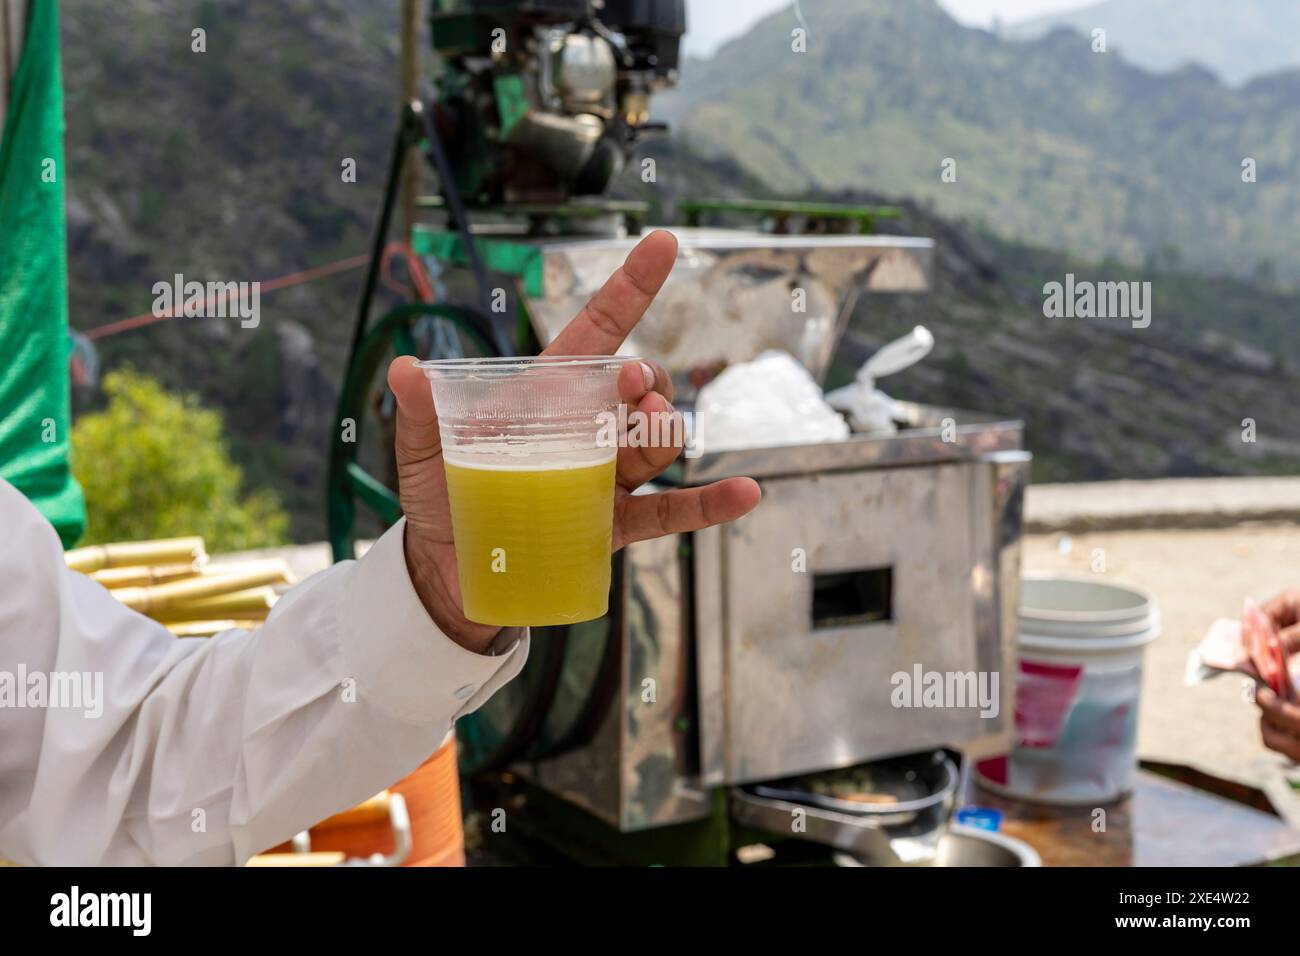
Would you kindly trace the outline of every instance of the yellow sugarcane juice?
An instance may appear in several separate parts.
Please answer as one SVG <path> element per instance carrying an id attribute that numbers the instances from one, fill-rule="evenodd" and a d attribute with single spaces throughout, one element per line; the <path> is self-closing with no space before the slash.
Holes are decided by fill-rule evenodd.
<path id="1" fill-rule="evenodd" d="M 558 625 L 595 619 L 605 614 L 608 606 L 613 503 L 615 484 L 615 460 L 611 450 L 606 460 L 539 466 L 499 464 L 462 464 L 446 459 L 446 472 L 464 613 L 472 621 L 503 626 Z"/>
<path id="2" fill-rule="evenodd" d="M 538 356 L 526 357 L 440 359 L 418 363 L 430 383 L 437 412 L 464 614 L 471 621 L 500 626 L 544 626 L 577 623 L 602 617 L 608 608 L 618 428 L 610 429 L 620 402 L 618 376 L 624 365 L 637 359 L 612 356 Z"/>

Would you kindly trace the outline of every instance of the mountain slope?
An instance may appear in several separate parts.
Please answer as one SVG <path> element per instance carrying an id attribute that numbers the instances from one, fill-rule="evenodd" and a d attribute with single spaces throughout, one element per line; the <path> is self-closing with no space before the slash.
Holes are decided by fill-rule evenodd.
<path id="1" fill-rule="evenodd" d="M 746 170 L 784 192 L 870 188 L 925 199 L 943 213 L 978 220 L 1003 236 L 1136 264 L 1156 250 L 1177 251 L 1187 265 L 1221 273 L 1273 268 L 1289 279 L 1300 277 L 1300 252 L 1290 240 L 1300 208 L 1300 114 L 1293 107 L 1300 89 L 1300 72 L 1281 74 L 1233 91 L 1199 68 L 1159 77 L 1131 66 L 1116 53 L 1094 54 L 1086 38 L 1063 30 L 1031 43 L 1014 43 L 957 24 L 932 0 L 807 0 L 801 5 L 809 27 L 808 53 L 791 52 L 792 11 L 778 12 L 707 60 L 688 63 L 681 89 L 662 106 L 694 149 L 706 155 L 734 155 Z M 1259 182 L 1243 183 L 1241 163 L 1247 156 L 1257 161 Z M 956 160 L 957 182 L 941 182 L 942 162 Z"/>
<path id="2" fill-rule="evenodd" d="M 1291 0 L 1235 0 L 1229 5 L 1220 0 L 1107 0 L 1082 9 L 1048 15 L 1006 28 L 1003 35 L 1015 39 L 1036 39 L 1062 26 L 1089 35 L 1096 28 L 1105 28 L 1109 42 L 1136 65 L 1155 71 L 1165 71 L 1189 64 L 1203 65 L 1230 84 L 1238 85 L 1268 73 L 1300 66 L 1300 5 Z"/>

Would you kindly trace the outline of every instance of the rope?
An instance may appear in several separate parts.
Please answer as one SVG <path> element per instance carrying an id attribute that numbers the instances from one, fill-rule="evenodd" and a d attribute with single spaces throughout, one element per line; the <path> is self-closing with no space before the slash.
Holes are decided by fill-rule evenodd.
<path id="1" fill-rule="evenodd" d="M 361 266 L 369 260 L 369 254 L 363 254 L 324 265 L 260 282 L 260 292 L 269 292 L 298 285 Z M 184 303 L 177 303 L 173 310 L 158 315 L 152 311 L 112 322 L 82 332 L 88 339 L 95 340 L 142 327 L 177 316 L 179 310 L 183 311 Z M 223 293 L 205 300 L 204 311 L 208 312 L 210 307 L 222 304 L 227 296 Z"/>

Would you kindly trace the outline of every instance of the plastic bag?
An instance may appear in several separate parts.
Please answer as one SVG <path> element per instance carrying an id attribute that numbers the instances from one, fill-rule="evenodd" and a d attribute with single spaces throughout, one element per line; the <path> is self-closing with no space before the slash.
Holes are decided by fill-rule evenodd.
<path id="1" fill-rule="evenodd" d="M 827 404 L 820 388 L 805 368 L 789 353 L 769 349 L 751 361 L 731 365 L 700 390 L 696 402 L 695 444 L 702 451 L 837 441 L 849 438 L 850 430 L 843 417 Z"/>
<path id="2" fill-rule="evenodd" d="M 831 392 L 825 398 L 833 408 L 845 413 L 855 432 L 887 435 L 897 433 L 895 422 L 901 416 L 893 399 L 875 387 L 876 380 L 901 371 L 921 360 L 934 348 L 934 337 L 924 326 L 916 326 L 909 334 L 885 345 L 863 364 L 856 375 L 854 383 Z"/>

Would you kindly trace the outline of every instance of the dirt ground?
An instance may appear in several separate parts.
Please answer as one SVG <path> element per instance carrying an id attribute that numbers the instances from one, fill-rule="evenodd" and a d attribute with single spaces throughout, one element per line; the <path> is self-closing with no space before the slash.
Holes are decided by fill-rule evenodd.
<path id="1" fill-rule="evenodd" d="M 1147 530 L 1031 535 L 1025 539 L 1024 570 L 1098 577 L 1146 589 L 1157 597 L 1163 622 L 1163 633 L 1147 650 L 1139 724 L 1138 746 L 1141 757 L 1187 764 L 1213 774 L 1260 786 L 1290 764 L 1261 745 L 1258 727 L 1258 709 L 1250 702 L 1247 679 L 1231 673 L 1194 687 L 1183 685 L 1187 652 L 1201 640 L 1214 618 L 1240 616 L 1243 599 L 1250 596 L 1261 602 L 1287 587 L 1300 587 L 1300 527 L 1293 524 L 1257 524 L 1210 530 Z"/>

